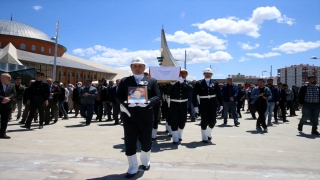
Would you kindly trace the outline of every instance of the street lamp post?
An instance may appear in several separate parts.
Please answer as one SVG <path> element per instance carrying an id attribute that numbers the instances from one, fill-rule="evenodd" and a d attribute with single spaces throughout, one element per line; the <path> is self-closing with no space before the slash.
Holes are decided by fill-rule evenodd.
<path id="1" fill-rule="evenodd" d="M 56 65 L 57 51 L 58 37 L 59 21 L 57 21 L 56 24 L 56 36 L 51 39 L 54 39 L 55 41 L 55 47 L 54 52 L 55 50 L 54 55 L 54 65 L 53 72 L 53 76 L 52 78 L 54 82 L 56 78 Z"/>
<path id="2" fill-rule="evenodd" d="M 197 54 L 190 51 L 189 51 L 187 56 L 187 52 L 185 49 L 185 59 L 183 60 L 175 59 L 175 61 L 183 61 L 184 63 L 184 69 L 188 69 L 186 67 L 187 57 L 188 55 L 188 60 L 189 60 L 193 59 L 196 55 Z"/>

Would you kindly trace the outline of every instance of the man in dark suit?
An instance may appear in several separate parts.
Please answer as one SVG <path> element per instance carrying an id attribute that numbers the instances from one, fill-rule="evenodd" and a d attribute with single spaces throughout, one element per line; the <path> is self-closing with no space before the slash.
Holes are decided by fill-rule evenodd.
<path id="1" fill-rule="evenodd" d="M 107 121 L 111 121 L 111 112 L 113 107 L 110 105 L 110 101 L 109 100 L 113 98 L 111 94 L 113 94 L 108 92 L 111 92 L 114 84 L 114 81 L 112 80 L 109 81 L 109 86 L 107 86 L 107 88 L 108 96 L 107 94 L 108 99 L 106 105 L 107 110 L 107 114 L 108 118 L 107 116 Z M 114 93 L 113 95 L 115 95 Z"/>
<path id="2" fill-rule="evenodd" d="M 52 85 L 52 79 L 47 79 L 47 82 L 50 88 L 50 93 L 49 102 L 48 106 L 45 107 L 45 125 L 49 125 L 50 121 L 50 108 L 54 118 L 55 118 L 54 123 L 57 123 L 58 119 L 59 111 L 58 102 L 59 104 L 59 97 L 61 93 L 61 91 L 59 87 L 60 81 L 55 81 Z"/>
<path id="3" fill-rule="evenodd" d="M 44 110 L 44 106 L 48 106 L 48 102 L 50 94 L 50 89 L 48 84 L 43 82 L 44 77 L 44 73 L 40 72 L 37 72 L 36 78 L 35 82 L 31 84 L 27 101 L 27 104 L 30 104 L 30 112 L 27 120 L 24 126 L 20 127 L 30 129 L 31 123 L 35 113 L 36 109 L 38 109 L 40 122 L 39 120 L 39 129 L 42 129 L 43 127 L 44 120 L 45 116 Z"/>
<path id="4" fill-rule="evenodd" d="M 115 125 L 119 124 L 119 116 L 118 118 L 120 111 L 120 103 L 117 101 L 116 96 L 117 91 L 119 86 L 120 80 L 121 79 L 117 79 L 116 82 L 116 86 L 113 86 L 110 91 L 109 93 L 108 91 L 109 97 L 112 99 L 109 99 L 110 103 L 110 106 L 113 107 L 113 118 L 115 121 Z"/>
<path id="5" fill-rule="evenodd" d="M 122 113 L 121 112 L 121 116 L 123 123 L 125 138 L 125 146 L 127 158 L 129 163 L 129 167 L 127 172 L 126 177 L 129 178 L 133 177 L 138 171 L 138 163 L 136 153 L 137 148 L 136 145 L 137 140 L 139 139 L 141 146 L 141 155 L 140 157 L 142 165 L 142 170 L 149 170 L 150 166 L 150 158 L 152 142 L 151 137 L 153 125 L 154 117 L 154 106 L 160 102 L 160 91 L 157 82 L 154 78 L 146 77 L 143 73 L 145 69 L 145 65 L 144 60 L 140 58 L 132 59 L 131 65 L 130 65 L 133 75 L 122 79 L 120 82 L 117 93 L 117 98 L 120 104 Z M 148 103 L 127 103 L 129 94 L 128 87 L 137 87 L 146 88 L 147 92 Z"/>
<path id="6" fill-rule="evenodd" d="M 282 116 L 283 122 L 288 122 L 290 121 L 286 120 L 286 111 L 285 107 L 287 102 L 286 99 L 286 93 L 284 89 L 283 88 L 283 84 L 280 82 L 277 84 L 279 89 L 278 93 L 279 91 L 279 95 L 280 99 L 278 104 L 277 102 L 276 105 L 274 109 L 274 116 L 275 122 L 278 122 L 278 116 L 277 118 L 278 112 L 278 111 L 279 106 L 281 110 L 281 114 Z"/>
<path id="7" fill-rule="evenodd" d="M 97 91 L 98 93 L 96 97 L 95 96 L 94 106 L 94 110 L 96 114 L 97 115 L 96 120 L 102 121 L 103 111 L 103 104 L 106 103 L 107 99 L 107 93 L 108 95 L 107 89 L 104 85 L 103 87 L 103 80 L 101 79 L 99 80 L 98 81 Z"/>
<path id="8" fill-rule="evenodd" d="M 1 121 L 0 138 L 5 139 L 10 139 L 11 137 L 6 135 L 6 131 L 8 122 L 9 120 L 9 116 L 11 112 L 13 104 L 13 99 L 16 95 L 15 86 L 14 84 L 10 83 L 11 77 L 8 73 L 2 73 L 1 75 L 0 94 L 0 111 Z"/>
<path id="9" fill-rule="evenodd" d="M 197 113 L 199 113 L 199 108 L 201 112 L 201 127 L 202 141 L 207 144 L 209 139 L 210 141 L 212 137 L 211 134 L 212 130 L 214 127 L 216 123 L 217 102 L 219 102 L 220 106 L 219 112 L 223 110 L 222 101 L 222 96 L 218 82 L 212 79 L 211 80 L 212 75 L 212 71 L 209 67 L 204 70 L 204 79 L 197 81 L 197 82 L 194 89 L 193 100 L 194 108 Z M 197 96 L 199 96 L 199 103 Z"/>

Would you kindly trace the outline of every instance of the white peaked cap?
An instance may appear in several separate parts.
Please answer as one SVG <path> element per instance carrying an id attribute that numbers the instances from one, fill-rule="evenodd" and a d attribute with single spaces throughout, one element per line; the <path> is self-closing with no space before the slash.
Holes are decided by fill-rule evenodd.
<path id="1" fill-rule="evenodd" d="M 141 58 L 137 57 L 139 58 L 134 58 L 131 62 L 131 64 L 141 64 L 145 65 L 145 61 Z"/>
<path id="2" fill-rule="evenodd" d="M 203 73 L 213 73 L 212 70 L 213 69 L 207 68 L 203 70 Z"/>

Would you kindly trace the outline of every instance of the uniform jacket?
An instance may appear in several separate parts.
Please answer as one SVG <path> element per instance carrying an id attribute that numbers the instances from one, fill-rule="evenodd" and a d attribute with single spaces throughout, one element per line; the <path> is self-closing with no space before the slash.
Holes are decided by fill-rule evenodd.
<path id="1" fill-rule="evenodd" d="M 172 85 L 170 84 L 167 91 L 167 97 L 171 99 L 180 100 L 188 99 L 189 95 L 189 93 L 193 88 L 189 81 L 188 81 L 181 83 L 179 81 Z M 179 108 L 177 107 L 183 108 L 187 108 L 187 102 L 189 101 L 183 102 L 175 102 L 171 101 L 170 103 L 170 107 L 174 107 Z"/>
<path id="2" fill-rule="evenodd" d="M 127 114 L 123 113 L 122 112 L 121 116 L 124 121 L 133 121 L 138 122 L 149 121 L 153 121 L 154 117 L 153 108 L 156 104 L 160 103 L 160 92 L 159 87 L 157 83 L 157 80 L 153 78 L 145 76 L 141 79 L 140 83 L 143 82 L 146 84 L 147 88 L 147 93 L 148 101 L 151 101 L 150 102 L 147 107 L 138 107 L 140 106 L 133 107 L 129 107 L 127 106 L 129 105 L 124 102 L 127 101 L 128 95 L 128 87 L 136 87 L 141 86 L 143 85 L 138 85 L 135 80 L 134 76 L 128 76 L 130 77 L 123 78 L 120 82 L 116 96 L 119 103 L 124 105 L 127 108 L 131 115 L 131 117 L 128 117 Z"/>
<path id="3" fill-rule="evenodd" d="M 302 104 L 303 105 L 305 101 L 305 97 L 307 90 L 307 86 L 302 86 L 300 89 L 298 96 L 299 105 L 300 104 Z M 318 87 L 319 91 L 319 99 L 320 97 L 320 87 Z"/>
<path id="4" fill-rule="evenodd" d="M 206 82 L 205 79 L 203 79 L 198 81 L 197 82 L 194 88 L 193 95 L 193 103 L 194 107 L 198 107 L 199 105 L 197 95 L 201 96 L 216 95 L 216 97 L 214 98 L 200 98 L 200 102 L 201 106 L 209 106 L 216 105 L 218 100 L 219 104 L 222 104 L 222 96 L 218 82 L 212 79 L 210 79 L 210 84 L 212 85 L 208 87 Z"/>
<path id="5" fill-rule="evenodd" d="M 5 108 L 12 108 L 13 104 L 13 100 L 12 100 L 16 95 L 15 85 L 11 83 L 8 83 L 8 84 L 5 91 L 4 90 L 2 83 L 0 81 L 0 109 Z M 1 103 L 2 101 L 5 97 L 9 97 L 10 99 L 10 101 L 8 103 L 4 104 Z"/>

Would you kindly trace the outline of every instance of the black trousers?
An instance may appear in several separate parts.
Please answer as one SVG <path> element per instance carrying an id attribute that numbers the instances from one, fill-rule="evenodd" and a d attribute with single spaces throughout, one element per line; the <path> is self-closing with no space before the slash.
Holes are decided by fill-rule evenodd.
<path id="1" fill-rule="evenodd" d="M 158 129 L 158 125 L 160 121 L 161 114 L 160 109 L 160 103 L 159 103 L 153 106 L 155 107 L 153 107 L 154 113 L 154 118 L 153 129 Z"/>
<path id="2" fill-rule="evenodd" d="M 110 103 L 107 103 L 108 116 L 108 120 L 111 120 L 111 113 L 113 106 L 110 105 Z"/>
<path id="3" fill-rule="evenodd" d="M 256 124 L 257 127 L 260 126 L 260 123 L 265 130 L 267 127 L 265 120 L 266 119 L 265 117 L 265 113 L 267 109 L 267 104 L 265 103 L 255 103 L 255 107 L 258 113 L 258 116 Z"/>
<path id="4" fill-rule="evenodd" d="M 127 121 L 128 120 L 123 121 L 123 125 L 125 137 L 125 153 L 127 156 L 131 156 L 135 154 L 136 154 L 137 145 L 137 140 L 139 140 L 141 145 L 141 150 L 147 152 L 151 150 L 152 144 L 151 136 L 152 132 L 153 124 L 152 117 L 150 121 L 143 122 Z"/>
<path id="5" fill-rule="evenodd" d="M 201 111 L 201 129 L 205 131 L 208 125 L 211 129 L 212 128 L 215 126 L 216 122 L 216 114 L 217 104 L 213 104 L 210 106 L 211 105 L 206 106 L 201 104 L 200 103 L 199 108 Z"/>
<path id="6" fill-rule="evenodd" d="M 177 131 L 179 127 L 179 129 L 184 129 L 186 123 L 187 117 L 187 106 L 183 107 L 179 107 L 179 108 L 174 106 L 172 107 L 171 105 L 170 109 L 171 123 L 171 127 L 172 131 Z M 176 103 L 178 102 L 171 102 L 171 104 Z"/>
<path id="7" fill-rule="evenodd" d="M 102 101 L 95 101 L 94 106 L 94 111 L 96 114 L 98 118 L 98 119 L 102 119 L 103 111 L 103 105 Z"/>
<path id="8" fill-rule="evenodd" d="M 296 115 L 295 114 L 295 112 L 294 101 L 287 101 L 287 108 L 288 108 L 290 112 L 290 116 Z"/>
<path id="9" fill-rule="evenodd" d="M 281 101 L 280 100 L 279 105 L 275 105 L 274 112 L 274 119 L 277 120 L 278 120 L 278 116 L 277 118 L 278 114 L 278 109 L 280 106 L 282 118 L 284 120 L 286 120 L 286 112 L 285 105 L 283 101 Z"/>
<path id="10" fill-rule="evenodd" d="M 38 108 L 39 118 L 39 125 L 43 125 L 44 119 L 45 119 L 44 104 L 44 100 L 41 96 L 40 98 L 38 97 L 33 97 L 32 101 L 30 101 L 30 112 L 29 114 L 25 125 L 27 126 L 25 127 L 30 127 L 32 122 L 32 120 L 34 117 L 35 112 Z"/>
<path id="11" fill-rule="evenodd" d="M 166 101 L 162 101 L 161 110 L 161 115 L 162 119 L 166 119 L 166 115 L 168 110 L 168 105 Z"/>
<path id="12" fill-rule="evenodd" d="M 249 106 L 250 112 L 252 116 L 252 118 L 256 118 L 255 112 L 256 114 L 256 108 L 254 104 L 253 103 L 252 105 L 250 100 Z"/>
<path id="13" fill-rule="evenodd" d="M 115 123 L 118 123 L 119 121 L 119 116 L 118 118 L 120 111 L 120 105 L 117 101 L 116 103 L 114 103 L 112 107 L 113 107 L 113 118 L 115 121 Z"/>
<path id="14" fill-rule="evenodd" d="M 241 117 L 241 108 L 243 108 L 243 105 L 244 101 L 237 101 L 237 112 Z"/>
<path id="15" fill-rule="evenodd" d="M 9 118 L 10 114 L 12 110 L 13 109 L 9 108 L 1 107 L 0 111 L 1 121 L 1 125 L 0 134 L 6 134 L 6 131 Z"/>

